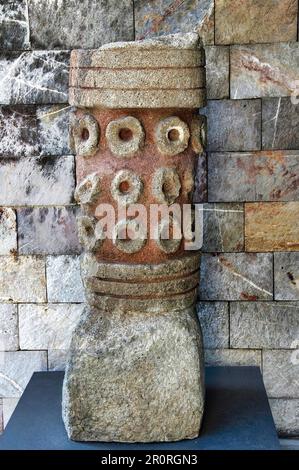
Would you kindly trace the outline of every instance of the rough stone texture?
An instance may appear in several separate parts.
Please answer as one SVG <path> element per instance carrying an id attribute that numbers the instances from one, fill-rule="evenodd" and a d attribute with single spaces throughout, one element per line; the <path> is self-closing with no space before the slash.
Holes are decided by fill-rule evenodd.
<path id="1" fill-rule="evenodd" d="M 0 302 L 6 302 L 10 301 L 19 302 L 46 302 L 45 261 L 39 257 L 23 256 L 17 257 L 11 256 L 0 256 Z"/>
<path id="2" fill-rule="evenodd" d="M 243 251 L 244 247 L 244 211 L 243 204 L 231 203 L 221 203 L 217 204 L 203 204 L 203 245 L 201 249 L 204 252 L 236 252 Z"/>
<path id="3" fill-rule="evenodd" d="M 262 360 L 261 351 L 257 350 L 230 349 L 205 349 L 205 361 L 206 365 L 211 366 L 256 366 L 261 368 Z"/>
<path id="4" fill-rule="evenodd" d="M 21 105 L 17 106 L 0 106 L 0 154 L 1 158 L 13 157 L 15 158 L 23 156 L 26 157 L 36 154 L 38 150 L 37 140 L 36 119 L 36 110 L 35 106 L 26 106 Z"/>
<path id="5" fill-rule="evenodd" d="M 274 253 L 274 284 L 275 300 L 299 300 L 299 253 L 291 252 L 286 253 Z"/>
<path id="6" fill-rule="evenodd" d="M 299 106 L 293 103 L 289 97 L 281 97 L 279 98 L 264 98 L 262 101 L 262 145 L 264 149 L 293 149 L 295 150 L 299 148 Z"/>
<path id="7" fill-rule="evenodd" d="M 297 41 L 297 0 L 236 0 L 215 0 L 215 40 L 216 44 L 237 44 L 260 43 L 291 41 Z"/>
<path id="8" fill-rule="evenodd" d="M 249 203 L 245 204 L 245 245 L 246 251 L 299 251 L 299 202 L 278 203 Z"/>
<path id="9" fill-rule="evenodd" d="M 46 268 L 47 270 L 47 286 L 48 302 L 84 302 L 85 300 L 84 292 L 81 278 L 80 267 L 80 258 L 76 256 L 69 256 L 66 255 L 62 256 L 51 256 L 47 258 Z"/>
<path id="10" fill-rule="evenodd" d="M 15 211 L 9 208 L 0 208 L 0 255 L 5 255 L 12 254 L 16 253 L 17 249 L 17 237 L 16 220 L 16 216 Z"/>
<path id="11" fill-rule="evenodd" d="M 201 260 L 201 269 L 199 293 L 200 299 L 205 300 L 272 300 L 273 295 L 272 290 L 272 255 L 260 253 L 226 253 L 222 254 L 203 254 Z"/>
<path id="12" fill-rule="evenodd" d="M 6 352 L 1 354 L 0 377 L 0 396 L 9 398 L 20 397 L 23 392 L 33 373 L 33 372 L 47 369 L 47 355 L 45 351 L 17 351 L 15 352 Z"/>
<path id="13" fill-rule="evenodd" d="M 299 358 L 299 350 L 288 351 L 282 350 L 263 351 L 263 378 L 266 388 L 268 396 L 272 398 L 282 397 L 289 398 L 296 398 L 298 394 Z M 297 346 L 299 347 L 299 337 Z"/>
<path id="14" fill-rule="evenodd" d="M 68 350 L 64 350 L 60 349 L 58 350 L 54 350 L 50 349 L 49 351 L 48 349 L 48 369 L 52 371 L 61 371 L 65 370 L 66 363 L 67 359 Z"/>
<path id="15" fill-rule="evenodd" d="M 63 416 L 69 436 L 74 439 L 108 441 L 171 441 L 198 436 L 203 411 L 202 362 L 201 337 L 197 319 L 193 308 L 162 313 L 144 313 L 140 322 L 140 312 L 130 312 L 130 316 L 116 308 L 107 315 L 97 311 L 86 312 L 76 329 L 73 337 L 71 349 L 71 359 L 67 367 L 64 385 L 64 403 Z"/>
<path id="16" fill-rule="evenodd" d="M 69 131 L 70 119 L 73 114 L 74 110 L 70 105 L 54 105 L 52 106 L 40 106 L 37 110 L 37 125 L 38 135 L 39 153 L 42 155 L 56 155 L 54 156 L 72 154 L 69 143 Z"/>
<path id="17" fill-rule="evenodd" d="M 33 208 L 26 208 L 18 209 L 18 228 L 19 250 L 20 254 L 73 254 L 80 253 L 81 249 L 78 239 L 76 227 L 76 221 L 77 207 L 73 206 L 67 207 L 55 207 Z"/>
<path id="18" fill-rule="evenodd" d="M 135 12 L 135 23 L 136 39 L 141 39 L 154 36 L 180 32 L 186 33 L 195 30 L 199 33 L 205 44 L 214 44 L 214 1 L 210 0 L 189 0 L 185 1 L 175 0 L 153 0 L 149 2 L 145 0 L 134 0 Z"/>
<path id="19" fill-rule="evenodd" d="M 195 186 L 193 195 L 193 199 L 194 203 L 200 203 L 207 202 L 207 196 L 208 198 L 207 191 L 207 155 L 208 154 L 204 153 L 199 156 L 197 166 L 195 178 Z"/>
<path id="20" fill-rule="evenodd" d="M 209 194 L 209 201 L 291 201 L 299 198 L 299 151 L 261 151 L 263 152 L 241 153 L 211 153 L 208 158 L 209 166 L 208 182 Z"/>
<path id="21" fill-rule="evenodd" d="M 260 150 L 261 132 L 261 104 L 260 100 L 246 100 L 242 101 L 224 100 L 210 100 L 205 110 L 201 110 L 201 114 L 206 114 L 208 123 L 208 150 L 213 151 L 235 151 Z"/>
<path id="22" fill-rule="evenodd" d="M 290 96 L 298 87 L 299 59 L 299 44 L 296 42 L 292 43 L 282 43 L 262 45 L 232 46 L 230 59 L 231 67 L 231 96 L 233 99 L 263 97 L 273 97 Z"/>
<path id="23" fill-rule="evenodd" d="M 230 331 L 231 347 L 236 348 L 245 348 L 288 349 L 294 347 L 294 342 L 298 342 L 299 334 L 299 304 L 292 302 L 233 302 L 230 306 Z"/>
<path id="24" fill-rule="evenodd" d="M 72 202 L 74 186 L 74 159 L 71 155 L 66 157 L 52 158 L 43 157 L 37 158 L 32 157 L 25 159 L 8 159 L 0 160 L 0 185 L 1 189 L 0 198 L 0 205 L 11 205 L 15 206 L 32 205 L 58 205 L 68 204 Z"/>
<path id="25" fill-rule="evenodd" d="M 2 399 L 3 405 L 3 422 L 4 428 L 6 427 L 17 405 L 19 399 L 17 398 L 4 398 Z"/>
<path id="26" fill-rule="evenodd" d="M 0 351 L 12 351 L 17 350 L 19 346 L 18 335 L 18 323 L 17 306 L 12 304 L 0 304 Z M 0 364 L 0 370 L 1 368 L 1 362 Z"/>
<path id="27" fill-rule="evenodd" d="M 0 5 L 0 39 L 1 49 L 10 50 L 21 50 L 30 48 L 30 39 L 29 24 L 27 6 L 27 0 L 17 0 L 15 1 L 2 1 Z"/>
<path id="28" fill-rule="evenodd" d="M 276 427 L 280 435 L 289 436 L 298 436 L 299 432 L 299 399 L 269 399 L 270 404 L 272 413 L 275 421 Z"/>
<path id="29" fill-rule="evenodd" d="M 25 304 L 19 305 L 19 317 L 20 349 L 36 350 L 57 349 L 68 349 L 70 342 L 72 332 L 79 319 L 83 309 L 82 304 L 49 304 L 45 305 Z"/>
<path id="30" fill-rule="evenodd" d="M 68 75 L 69 53 L 65 51 L 34 51 L 30 52 L 21 52 L 1 53 L 0 58 L 0 79 L 1 83 L 0 94 L 0 104 L 29 104 L 38 103 L 42 104 L 61 103 L 67 103 L 68 99 Z"/>
<path id="31" fill-rule="evenodd" d="M 208 46 L 205 48 L 206 54 L 206 63 L 207 85 L 207 98 L 217 100 L 215 99 L 220 99 L 229 98 L 229 48 L 224 46 Z"/>
<path id="32" fill-rule="evenodd" d="M 202 330 L 204 348 L 226 348 L 229 344 L 229 322 L 228 303 L 224 302 L 199 302 L 197 305 L 197 313 Z"/>

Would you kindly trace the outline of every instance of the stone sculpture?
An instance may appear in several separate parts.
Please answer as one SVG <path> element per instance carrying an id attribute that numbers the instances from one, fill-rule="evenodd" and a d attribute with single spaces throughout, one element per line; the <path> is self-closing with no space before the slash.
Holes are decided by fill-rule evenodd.
<path id="1" fill-rule="evenodd" d="M 77 157 L 77 186 L 75 197 L 81 206 L 82 213 L 78 221 L 78 233 L 85 250 L 81 266 L 87 301 L 86 309 L 73 335 L 63 388 L 63 419 L 70 439 L 85 441 L 118 441 L 129 442 L 172 441 L 198 437 L 204 409 L 204 375 L 201 331 L 194 308 L 199 278 L 199 252 L 185 250 L 185 241 L 182 236 L 164 239 L 163 230 L 180 224 L 172 215 L 159 219 L 156 238 L 149 238 L 148 227 L 136 222 L 135 217 L 117 218 L 111 238 L 106 236 L 99 214 L 99 203 L 110 204 L 118 215 L 121 209 L 137 202 L 147 208 L 152 204 L 177 204 L 181 207 L 192 202 L 195 169 L 205 141 L 205 122 L 197 110 L 205 105 L 205 66 L 204 51 L 197 33 L 177 34 L 149 40 L 108 44 L 97 50 L 72 51 L 70 77 L 70 104 L 77 107 L 76 116 L 72 125 L 71 134 Z M 128 232 L 138 229 L 138 237 L 131 239 Z"/>

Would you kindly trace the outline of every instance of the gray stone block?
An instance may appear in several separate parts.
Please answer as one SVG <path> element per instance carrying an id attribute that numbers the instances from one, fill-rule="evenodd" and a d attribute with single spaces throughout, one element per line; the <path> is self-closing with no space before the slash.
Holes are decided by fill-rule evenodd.
<path id="1" fill-rule="evenodd" d="M 17 306 L 12 304 L 0 304 L 0 355 L 2 354 L 1 351 L 13 351 L 19 349 L 18 332 L 18 321 Z M 1 362 L 0 364 L 0 370 L 1 368 Z"/>
<path id="2" fill-rule="evenodd" d="M 194 203 L 200 203 L 207 202 L 207 155 L 208 154 L 204 153 L 200 155 L 199 154 L 196 172 L 195 183 L 193 198 Z"/>
<path id="3" fill-rule="evenodd" d="M 16 215 L 14 210 L 10 208 L 0 208 L 0 255 L 4 255 L 13 254 L 17 252 L 17 236 L 16 219 Z"/>
<path id="4" fill-rule="evenodd" d="M 10 157 L 17 158 L 22 156 L 25 157 L 36 155 L 38 151 L 36 123 L 36 110 L 35 106 L 29 105 L 28 106 L 20 105 L 16 106 L 0 106 L 0 154 L 1 158 L 5 158 Z"/>
<path id="5" fill-rule="evenodd" d="M 271 399 L 269 400 L 276 427 L 279 434 L 283 436 L 298 436 L 299 432 L 299 399 Z"/>
<path id="6" fill-rule="evenodd" d="M 199 302 L 197 305 L 197 313 L 202 330 L 203 336 L 204 348 L 226 348 L 229 344 L 229 325 L 228 302 Z"/>
<path id="7" fill-rule="evenodd" d="M 69 143 L 69 136 L 70 132 L 69 130 L 70 118 L 74 111 L 74 108 L 70 106 L 60 105 L 54 105 L 50 106 L 41 106 L 37 108 L 37 127 L 39 150 L 40 155 L 56 155 L 54 156 L 72 154 Z"/>
<path id="8" fill-rule="evenodd" d="M 297 349 L 291 350 L 267 350 L 263 351 L 263 377 L 268 396 L 274 398 L 299 398 L 299 386 L 298 382 L 299 372 L 299 337 L 298 335 Z"/>
<path id="9" fill-rule="evenodd" d="M 229 98 L 229 47 L 223 46 L 205 46 L 206 58 L 206 64 L 207 86 L 207 99 L 220 99 Z"/>
<path id="10" fill-rule="evenodd" d="M 299 252 L 286 252 L 284 253 L 274 253 L 274 284 L 275 300 L 299 300 Z"/>
<path id="11" fill-rule="evenodd" d="M 61 371 L 65 370 L 67 360 L 68 350 L 58 349 L 60 350 L 55 350 L 49 349 L 48 352 L 48 369 L 51 371 Z"/>
<path id="12" fill-rule="evenodd" d="M 293 149 L 295 150 L 299 148 L 299 108 L 298 104 L 293 104 L 290 97 L 282 97 L 278 98 L 264 98 L 262 101 L 262 145 L 263 149 Z"/>
<path id="13" fill-rule="evenodd" d="M 72 256 L 65 255 L 61 256 L 48 256 L 46 265 L 47 273 L 47 284 L 48 302 L 84 302 L 85 300 L 83 285 L 82 283 L 80 269 L 80 258 L 77 256 Z"/>
<path id="14" fill-rule="evenodd" d="M 205 361 L 206 365 L 211 366 L 256 366 L 261 368 L 262 360 L 261 351 L 257 350 L 228 349 L 205 349 Z"/>
<path id="15" fill-rule="evenodd" d="M 0 39 L 1 49 L 12 50 L 21 50 L 30 48 L 30 36 L 28 15 L 27 4 L 27 0 L 18 0 L 14 1 L 2 1 L 0 4 Z"/>

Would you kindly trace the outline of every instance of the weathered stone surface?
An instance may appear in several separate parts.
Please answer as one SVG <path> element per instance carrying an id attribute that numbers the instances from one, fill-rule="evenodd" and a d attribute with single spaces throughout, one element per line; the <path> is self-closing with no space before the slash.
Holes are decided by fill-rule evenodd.
<path id="1" fill-rule="evenodd" d="M 77 256 L 69 256 L 65 255 L 63 256 L 51 256 L 47 258 L 46 268 L 47 270 L 47 284 L 48 302 L 84 302 L 85 300 L 84 292 L 80 272 L 80 258 Z"/>
<path id="2" fill-rule="evenodd" d="M 235 252 L 242 251 L 244 247 L 244 209 L 242 204 L 230 203 L 221 203 L 217 204 L 203 204 L 203 245 L 201 249 L 204 252 Z"/>
<path id="3" fill-rule="evenodd" d="M 19 346 L 18 337 L 18 323 L 17 306 L 12 304 L 0 304 L 0 351 L 4 351 L 17 350 Z M 1 363 L 0 366 L 1 369 Z"/>
<path id="4" fill-rule="evenodd" d="M 299 300 L 299 253 L 293 252 L 289 252 L 287 253 L 274 253 L 274 284 L 275 300 Z"/>
<path id="5" fill-rule="evenodd" d="M 204 348 L 226 348 L 229 344 L 229 323 L 228 302 L 199 302 L 197 305 L 197 313 L 202 330 Z"/>
<path id="6" fill-rule="evenodd" d="M 128 315 L 117 308 L 106 316 L 99 311 L 86 311 L 74 333 L 71 349 L 71 359 L 67 367 L 64 385 L 63 415 L 67 431 L 71 439 L 109 441 L 169 441 L 195 437 L 199 431 L 203 410 L 203 399 L 202 376 L 203 358 L 201 348 L 201 336 L 197 319 L 193 308 L 162 313 L 145 313 L 140 317 L 141 312 L 132 312 Z"/>
<path id="7" fill-rule="evenodd" d="M 133 21 L 133 6 L 132 1 L 128 0 L 119 1 L 115 0 L 96 2 L 89 0 L 69 0 L 61 2 L 50 2 L 46 0 L 28 0 L 32 47 L 38 49 L 43 48 L 48 49 L 55 48 L 67 49 L 82 48 L 96 48 L 107 42 L 113 42 L 117 40 L 134 40 Z"/>
<path id="8" fill-rule="evenodd" d="M 296 41 L 292 43 L 285 43 L 245 46 L 232 46 L 230 62 L 231 64 L 231 96 L 233 99 L 263 97 L 271 97 L 289 96 L 293 94 L 298 87 L 299 59 L 299 45 Z"/>
<path id="9" fill-rule="evenodd" d="M 260 150 L 261 134 L 261 104 L 260 100 L 241 101 L 225 100 L 210 100 L 205 110 L 201 110 L 201 114 L 207 115 L 208 140 L 208 150 L 213 151 L 235 151 Z"/>
<path id="10" fill-rule="evenodd" d="M 206 365 L 211 366 L 254 366 L 261 367 L 262 359 L 261 355 L 261 351 L 257 350 L 230 349 L 229 349 L 205 349 L 205 361 Z"/>
<path id="11" fill-rule="evenodd" d="M 263 378 L 268 397 L 277 398 L 283 397 L 286 398 L 297 398 L 298 396 L 299 357 L 299 349 L 287 351 L 281 350 L 263 351 Z M 298 339 L 298 348 L 299 346 L 299 337 Z"/>
<path id="12" fill-rule="evenodd" d="M 298 341 L 299 335 L 299 304 L 292 302 L 232 302 L 230 308 L 230 333 L 231 347 L 236 348 L 245 348 L 288 349 L 294 347 L 294 341 Z"/>
<path id="13" fill-rule="evenodd" d="M 12 398 L 21 396 L 34 371 L 47 370 L 47 355 L 45 351 L 17 351 L 15 352 L 6 352 L 1 356 L 0 371 L 1 371 L 0 378 L 0 396 Z"/>
<path id="14" fill-rule="evenodd" d="M 0 104 L 32 104 L 37 103 L 41 104 L 64 103 L 68 103 L 68 75 L 69 53 L 65 51 L 33 51 L 31 52 L 8 52 L 0 54 L 0 78 L 1 82 L 0 95 Z"/>
<path id="15" fill-rule="evenodd" d="M 229 98 L 229 48 L 224 46 L 205 46 L 206 58 L 207 89 L 207 99 L 218 99 Z"/>
<path id="16" fill-rule="evenodd" d="M 58 350 L 54 350 L 50 349 L 49 351 L 48 349 L 48 369 L 51 371 L 60 371 L 65 370 L 67 358 L 68 350 L 64 350 L 60 349 Z"/>
<path id="17" fill-rule="evenodd" d="M 74 159 L 72 156 L 53 158 L 42 157 L 37 159 L 32 157 L 18 160 L 10 159 L 3 159 L 0 166 L 0 185 L 1 189 L 0 198 L 0 205 L 11 205 L 15 206 L 34 205 L 63 205 L 72 202 L 74 188 L 75 184 L 74 175 Z"/>
<path id="18" fill-rule="evenodd" d="M 16 215 L 14 210 L 9 208 L 0 208 L 0 255 L 6 255 L 15 253 L 17 249 L 17 241 L 16 220 Z"/>
<path id="19" fill-rule="evenodd" d="M 70 119 L 74 111 L 74 110 L 71 106 L 57 105 L 51 106 L 41 106 L 37 108 L 37 125 L 38 135 L 39 153 L 42 155 L 55 155 L 53 156 L 72 154 L 69 143 L 69 131 Z"/>
<path id="20" fill-rule="evenodd" d="M 208 184 L 209 192 L 209 201 L 291 201 L 299 198 L 299 151 L 261 151 L 263 152 L 241 153 L 211 153 L 208 158 L 209 164 Z"/>
<path id="21" fill-rule="evenodd" d="M 256 300 L 260 299 L 271 300 L 273 296 L 272 289 L 272 255 L 260 253 L 227 253 L 223 254 L 203 254 L 201 260 L 201 268 L 199 294 L 200 299 L 205 300 Z"/>
<path id="22" fill-rule="evenodd" d="M 0 302 L 6 302 L 10 301 L 19 302 L 46 302 L 45 261 L 38 257 L 22 256 L 17 258 L 13 256 L 0 256 Z"/>
<path id="23" fill-rule="evenodd" d="M 299 106 L 293 103 L 289 97 L 281 97 L 279 98 L 264 98 L 262 101 L 262 147 L 265 149 L 293 149 L 295 150 L 299 148 Z"/>
<path id="24" fill-rule="evenodd" d="M 135 23 L 136 39 L 141 39 L 153 36 L 161 35 L 180 32 L 185 33 L 195 30 L 199 33 L 205 44 L 214 44 L 214 1 L 208 0 L 188 0 L 183 2 L 176 0 L 153 0 L 150 2 L 143 0 L 134 0 L 135 12 Z"/>
<path id="25" fill-rule="evenodd" d="M 289 202 L 283 203 L 278 202 L 274 203 L 245 203 L 245 247 L 246 251 L 299 251 L 299 202 Z"/>
<path id="26" fill-rule="evenodd" d="M 81 248 L 77 236 L 76 221 L 77 207 L 72 206 L 66 207 L 23 208 L 17 210 L 18 218 L 18 228 L 19 252 L 23 254 L 75 254 L 80 252 Z"/>
<path id="27" fill-rule="evenodd" d="M 30 42 L 29 21 L 28 17 L 27 4 L 26 0 L 17 0 L 15 1 L 2 1 L 0 4 L 0 39 L 1 49 L 12 50 L 21 50 L 30 48 Z"/>
<path id="28" fill-rule="evenodd" d="M 285 436 L 298 436 L 299 432 L 299 399 L 270 399 L 269 401 L 277 430 L 280 435 Z"/>
<path id="29" fill-rule="evenodd" d="M 197 166 L 195 178 L 195 186 L 193 196 L 193 201 L 196 203 L 200 203 L 207 202 L 207 155 L 208 154 L 204 153 L 199 156 Z"/>
<path id="30" fill-rule="evenodd" d="M 296 0 L 249 0 L 243 1 L 237 0 L 215 0 L 215 42 L 218 44 L 237 44 L 260 43 L 291 41 L 296 41 L 297 37 L 297 4 Z"/>
<path id="31" fill-rule="evenodd" d="M 3 420 L 4 428 L 6 427 L 18 403 L 19 398 L 4 398 L 2 399 L 3 405 Z"/>
<path id="32" fill-rule="evenodd" d="M 14 158 L 23 156 L 26 157 L 36 154 L 38 150 L 37 142 L 36 121 L 36 110 L 35 106 L 20 106 L 0 106 L 0 156 L 4 158 L 9 157 L 14 157 Z"/>
<path id="33" fill-rule="evenodd" d="M 1 434 L 4 428 L 3 410 L 3 401 L 4 400 L 0 399 L 0 432 Z"/>
<path id="34" fill-rule="evenodd" d="M 45 305 L 27 304 L 21 304 L 19 307 L 19 322 L 20 344 L 21 349 L 37 350 L 46 349 L 61 349 L 66 350 L 69 346 L 72 332 L 79 319 L 83 309 L 82 304 L 49 304 Z"/>

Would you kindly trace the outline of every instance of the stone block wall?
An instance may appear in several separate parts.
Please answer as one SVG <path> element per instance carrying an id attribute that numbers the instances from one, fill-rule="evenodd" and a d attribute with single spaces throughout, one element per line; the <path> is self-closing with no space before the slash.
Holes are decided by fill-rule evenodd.
<path id="1" fill-rule="evenodd" d="M 5 426 L 33 371 L 63 369 L 71 332 L 83 308 L 84 298 L 79 269 L 80 248 L 75 227 L 75 217 L 78 209 L 74 203 L 75 163 L 68 144 L 68 124 L 72 109 L 68 104 L 68 71 L 70 50 L 74 48 L 93 48 L 114 40 L 130 40 L 174 32 L 196 30 L 200 32 L 206 45 L 208 104 L 205 110 L 208 120 L 208 151 L 199 161 L 197 201 L 204 203 L 204 240 L 198 310 L 204 334 L 207 364 L 256 365 L 261 368 L 277 427 L 282 435 L 299 435 L 299 105 L 293 104 L 290 97 L 299 86 L 298 0 L 124 0 L 120 2 L 115 0 L 2 0 L 0 4 L 0 426 Z"/>

